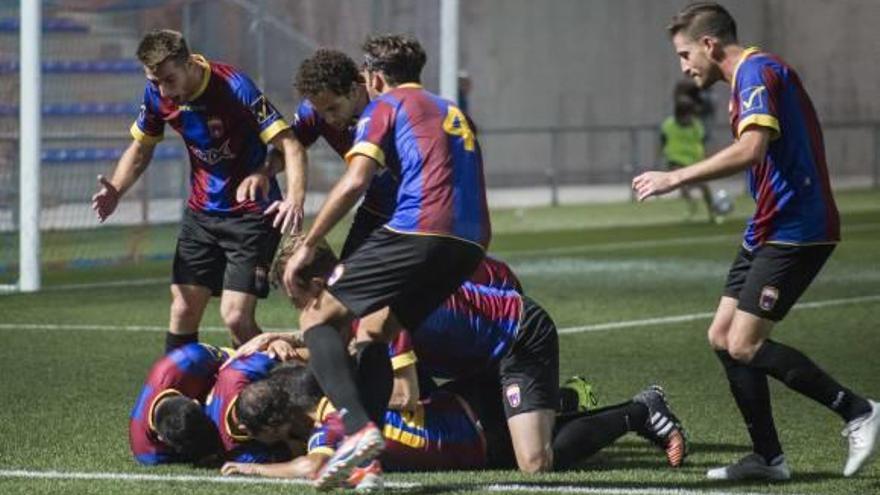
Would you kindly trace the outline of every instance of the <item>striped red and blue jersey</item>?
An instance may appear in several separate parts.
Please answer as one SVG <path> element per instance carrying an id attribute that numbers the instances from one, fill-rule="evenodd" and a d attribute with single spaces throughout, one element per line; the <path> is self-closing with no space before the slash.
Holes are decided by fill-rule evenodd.
<path id="1" fill-rule="evenodd" d="M 730 104 L 730 121 L 732 130 L 737 140 L 749 126 L 760 126 L 770 129 L 772 140 L 762 161 L 753 165 L 747 172 L 750 191 L 757 204 L 755 213 L 747 223 L 743 244 L 746 249 L 751 250 L 768 243 L 797 245 L 834 243 L 840 240 L 839 214 L 832 194 L 825 154 L 822 130 L 815 109 L 796 72 L 778 57 L 753 47 L 745 51 L 734 72 Z"/>
<path id="2" fill-rule="evenodd" d="M 354 126 L 342 129 L 327 124 L 308 99 L 304 99 L 298 107 L 293 120 L 292 129 L 298 140 L 307 147 L 313 144 L 318 138 L 323 137 L 330 147 L 343 158 L 351 148 L 354 141 Z M 396 177 L 384 167 L 373 178 L 365 194 L 360 207 L 384 219 L 390 219 L 395 209 L 398 183 Z"/>
<path id="3" fill-rule="evenodd" d="M 218 428 L 225 453 L 225 457 L 227 461 L 256 463 L 275 462 L 283 460 L 275 450 L 252 439 L 238 427 L 234 411 L 240 393 L 249 384 L 267 377 L 270 371 L 278 363 L 263 352 L 250 355 L 236 358 L 218 372 L 216 383 L 210 393 L 205 404 L 205 411 Z"/>
<path id="4" fill-rule="evenodd" d="M 416 331 L 412 332 L 412 346 L 418 359 L 420 369 L 432 376 L 444 378 L 459 378 L 491 369 L 512 347 L 519 331 L 523 305 L 521 287 L 511 269 L 504 263 L 487 257 L 472 277 L 464 283 L 423 321 Z"/>
<path id="5" fill-rule="evenodd" d="M 489 245 L 491 233 L 481 152 L 472 124 L 462 111 L 450 102 L 426 91 L 419 84 L 403 84 L 373 100 L 363 112 L 356 128 L 354 145 L 345 157 L 350 162 L 357 154 L 371 158 L 399 179 L 396 208 L 386 227 L 398 233 L 446 236 L 477 244 L 485 249 Z"/>
<path id="6" fill-rule="evenodd" d="M 385 439 L 385 449 L 380 458 L 384 469 L 391 471 L 413 471 L 478 469 L 486 466 L 486 440 L 475 416 L 466 402 L 458 396 L 443 390 L 434 390 L 428 398 L 421 400 L 413 411 L 404 412 L 393 410 L 386 410 L 383 432 Z M 308 453 L 321 453 L 331 455 L 344 437 L 344 428 L 341 419 L 325 397 L 318 406 L 318 423 L 309 438 Z"/>
<path id="7" fill-rule="evenodd" d="M 220 367 L 228 357 L 227 353 L 210 345 L 195 343 L 179 347 L 161 358 L 152 366 L 130 416 L 129 437 L 132 454 L 139 463 L 150 465 L 183 461 L 169 447 L 159 440 L 153 421 L 155 407 L 161 398 L 174 394 L 179 394 L 203 402 L 214 384 Z"/>
<path id="8" fill-rule="evenodd" d="M 289 127 L 282 116 L 247 76 L 232 66 L 217 62 L 209 62 L 199 55 L 194 58 L 205 70 L 201 85 L 192 100 L 178 106 L 170 99 L 162 97 L 157 86 L 148 80 L 146 85 L 140 114 L 130 129 L 133 137 L 139 141 L 154 144 L 162 140 L 166 122 L 180 134 L 188 151 L 191 167 L 188 207 L 195 211 L 217 215 L 226 215 L 263 212 L 271 202 L 281 198 L 279 186 L 274 178 L 270 179 L 270 189 L 267 196 L 257 201 L 236 202 L 235 193 L 241 181 L 264 164 L 268 143 L 279 133 Z"/>

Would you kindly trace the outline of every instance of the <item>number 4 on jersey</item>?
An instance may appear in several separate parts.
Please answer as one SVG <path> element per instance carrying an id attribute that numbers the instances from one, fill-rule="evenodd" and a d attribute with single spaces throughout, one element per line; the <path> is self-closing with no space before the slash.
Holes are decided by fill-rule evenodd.
<path id="1" fill-rule="evenodd" d="M 461 110 L 457 107 L 449 105 L 446 117 L 443 123 L 443 128 L 446 133 L 453 136 L 457 136 L 461 137 L 464 143 L 464 149 L 467 151 L 473 151 L 475 147 L 475 139 L 474 134 L 468 124 L 467 119 Z"/>

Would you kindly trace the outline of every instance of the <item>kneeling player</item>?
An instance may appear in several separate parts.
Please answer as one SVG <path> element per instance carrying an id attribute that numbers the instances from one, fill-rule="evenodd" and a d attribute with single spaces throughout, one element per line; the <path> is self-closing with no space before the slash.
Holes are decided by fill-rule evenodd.
<path id="1" fill-rule="evenodd" d="M 152 367 L 131 413 L 129 429 L 130 446 L 135 459 L 142 464 L 153 465 L 164 463 L 181 462 L 205 463 L 221 452 L 220 441 L 216 427 L 203 411 L 201 406 L 215 382 L 218 370 L 228 356 L 226 352 L 205 344 L 186 344 L 161 357 Z"/>

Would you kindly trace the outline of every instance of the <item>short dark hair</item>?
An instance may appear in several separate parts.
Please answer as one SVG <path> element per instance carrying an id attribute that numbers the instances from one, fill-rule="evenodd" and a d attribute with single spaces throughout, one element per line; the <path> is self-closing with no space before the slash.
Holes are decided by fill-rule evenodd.
<path id="1" fill-rule="evenodd" d="M 394 86 L 411 82 L 420 83 L 421 73 L 427 59 L 426 52 L 417 39 L 409 34 L 382 34 L 368 37 L 362 47 L 365 58 L 365 66 L 368 70 L 382 72 L 390 85 Z"/>
<path id="2" fill-rule="evenodd" d="M 243 389 L 236 404 L 238 419 L 251 434 L 258 434 L 268 427 L 277 427 L 307 416 L 317 405 L 322 395 L 321 390 L 307 366 L 299 364 L 285 364 L 276 366 L 267 378 L 253 382 Z"/>
<path id="3" fill-rule="evenodd" d="M 190 56 L 190 52 L 186 40 L 180 32 L 167 29 L 158 29 L 149 32 L 142 38 L 137 49 L 137 57 L 143 65 L 153 70 L 166 60 L 173 60 L 178 63 L 186 62 Z"/>
<path id="4" fill-rule="evenodd" d="M 326 48 L 320 48 L 312 56 L 304 60 L 299 67 L 295 76 L 294 85 L 296 89 L 302 96 L 307 98 L 315 96 L 326 90 L 338 95 L 346 95 L 351 90 L 352 86 L 360 82 L 361 78 L 358 67 L 352 58 L 340 51 Z"/>
<path id="5" fill-rule="evenodd" d="M 156 430 L 166 444 L 179 455 L 193 462 L 200 461 L 209 456 L 221 452 L 221 447 L 219 433 L 213 421 L 205 414 L 200 405 L 188 397 L 177 395 L 162 400 L 155 412 L 155 422 Z"/>
<path id="6" fill-rule="evenodd" d="M 330 246 L 323 240 L 316 245 L 314 260 L 302 271 L 301 275 L 306 281 L 313 278 L 326 279 L 340 261 Z M 302 243 L 303 235 L 290 235 L 284 237 L 280 243 L 274 260 L 270 270 L 270 282 L 277 287 L 282 286 L 282 278 L 286 263 Z"/>
<path id="7" fill-rule="evenodd" d="M 671 37 L 681 33 L 691 39 L 696 40 L 703 36 L 712 36 L 717 38 L 724 44 L 736 43 L 737 39 L 737 31 L 736 22 L 728 11 L 718 3 L 712 2 L 699 2 L 688 5 L 673 17 L 666 29 Z"/>

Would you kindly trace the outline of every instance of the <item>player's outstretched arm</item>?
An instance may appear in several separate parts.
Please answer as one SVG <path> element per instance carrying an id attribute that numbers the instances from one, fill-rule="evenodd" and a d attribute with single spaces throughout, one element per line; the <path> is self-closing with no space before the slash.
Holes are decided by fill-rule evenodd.
<path id="1" fill-rule="evenodd" d="M 137 180 L 150 163 L 156 145 L 137 140 L 133 140 L 121 157 L 113 174 L 112 179 L 108 180 L 102 175 L 97 176 L 99 191 L 92 196 L 92 208 L 96 213 L 100 222 L 104 222 L 115 210 L 121 197 Z"/>
<path id="2" fill-rule="evenodd" d="M 266 210 L 265 215 L 276 215 L 272 225 L 285 233 L 292 231 L 296 233 L 301 230 L 304 213 L 304 204 L 307 185 L 307 155 L 305 149 L 289 128 L 277 134 L 270 143 L 284 155 L 284 168 L 286 175 L 287 193 L 283 201 L 274 203 Z"/>
<path id="3" fill-rule="evenodd" d="M 772 132 L 769 128 L 754 126 L 746 129 L 737 141 L 710 157 L 693 165 L 668 172 L 649 171 L 633 178 L 632 186 L 638 200 L 642 201 L 648 197 L 661 195 L 674 190 L 684 185 L 728 176 L 746 169 L 762 160 L 766 154 Z"/>
<path id="4" fill-rule="evenodd" d="M 257 464 L 230 462 L 225 463 L 221 469 L 221 474 L 225 476 L 238 475 L 253 475 L 278 478 L 300 478 L 311 479 L 323 464 L 327 460 L 328 456 L 324 454 L 313 453 L 307 455 L 298 457 L 288 462 L 269 464 Z"/>

